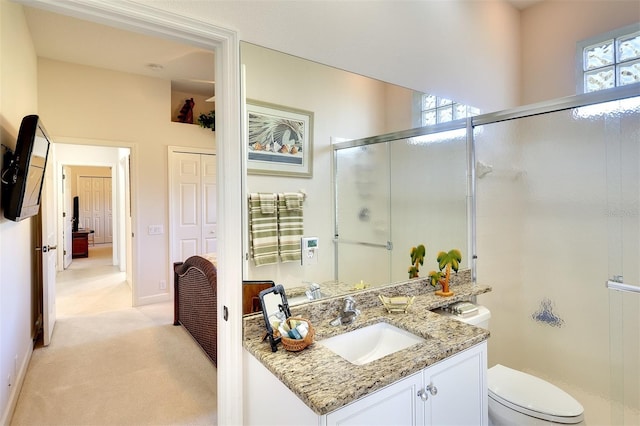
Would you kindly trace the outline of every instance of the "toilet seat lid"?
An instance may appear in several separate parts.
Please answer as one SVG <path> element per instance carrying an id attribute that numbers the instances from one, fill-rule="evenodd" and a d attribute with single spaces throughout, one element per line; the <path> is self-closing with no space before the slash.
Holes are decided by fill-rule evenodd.
<path id="1" fill-rule="evenodd" d="M 583 420 L 584 407 L 566 392 L 552 384 L 532 375 L 497 364 L 488 370 L 488 381 L 489 397 L 507 406 L 524 414 L 546 420 L 561 423 L 577 423 Z"/>

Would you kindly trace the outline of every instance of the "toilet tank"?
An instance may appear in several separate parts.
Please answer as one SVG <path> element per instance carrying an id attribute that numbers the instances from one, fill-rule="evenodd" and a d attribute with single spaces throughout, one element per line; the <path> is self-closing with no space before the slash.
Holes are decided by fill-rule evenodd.
<path id="1" fill-rule="evenodd" d="M 485 307 L 481 305 L 476 305 L 469 302 L 457 302 L 445 308 L 440 308 L 433 311 L 433 312 L 451 317 L 455 319 L 466 323 L 472 325 L 486 329 L 489 329 L 489 322 L 491 315 L 490 311 Z"/>

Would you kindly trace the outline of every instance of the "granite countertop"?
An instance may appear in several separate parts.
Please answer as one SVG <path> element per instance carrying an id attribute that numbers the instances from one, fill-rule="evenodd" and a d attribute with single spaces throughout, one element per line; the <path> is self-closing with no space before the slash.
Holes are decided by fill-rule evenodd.
<path id="1" fill-rule="evenodd" d="M 488 330 L 478 328 L 432 312 L 430 310 L 491 291 L 489 286 L 471 284 L 467 274 L 457 274 L 458 281 L 452 280 L 451 289 L 456 295 L 445 298 L 437 296 L 423 278 L 352 294 L 361 313 L 351 325 L 332 326 L 329 322 L 337 317 L 342 305 L 342 297 L 312 302 L 290 308 L 292 316 L 310 319 L 315 329 L 314 342 L 383 321 L 422 337 L 427 341 L 360 366 L 352 364 L 316 342 L 300 352 L 288 352 L 279 344 L 277 352 L 272 352 L 267 340 L 261 340 L 265 333 L 264 319 L 261 314 L 246 316 L 244 320 L 244 347 L 318 415 L 324 415 L 392 383 L 420 371 L 430 365 L 486 340 L 489 336 Z M 388 313 L 377 298 L 378 293 L 387 296 L 416 295 L 415 301 L 407 313 Z"/>

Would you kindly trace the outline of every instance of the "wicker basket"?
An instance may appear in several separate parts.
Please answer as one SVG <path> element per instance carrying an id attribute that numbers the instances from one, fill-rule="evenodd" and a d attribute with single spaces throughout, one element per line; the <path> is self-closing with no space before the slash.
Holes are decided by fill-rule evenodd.
<path id="1" fill-rule="evenodd" d="M 295 352 L 300 351 L 304 349 L 308 346 L 313 343 L 313 338 L 315 333 L 312 325 L 310 321 L 306 319 L 297 317 L 290 317 L 286 319 L 287 325 L 290 325 L 290 321 L 293 320 L 303 321 L 308 322 L 309 328 L 307 335 L 302 339 L 293 339 L 288 337 L 282 336 L 281 341 L 283 346 L 286 350 Z"/>

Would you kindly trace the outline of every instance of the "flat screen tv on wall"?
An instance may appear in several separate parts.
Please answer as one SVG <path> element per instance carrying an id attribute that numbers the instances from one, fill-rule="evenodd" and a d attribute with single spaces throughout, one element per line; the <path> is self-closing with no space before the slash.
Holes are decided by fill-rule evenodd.
<path id="1" fill-rule="evenodd" d="M 18 134 L 15 151 L 7 166 L 2 172 L 3 189 L 2 194 L 2 202 L 6 218 L 17 222 L 37 214 L 39 210 L 46 166 L 51 141 L 38 115 L 28 115 L 23 118 Z"/>

